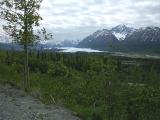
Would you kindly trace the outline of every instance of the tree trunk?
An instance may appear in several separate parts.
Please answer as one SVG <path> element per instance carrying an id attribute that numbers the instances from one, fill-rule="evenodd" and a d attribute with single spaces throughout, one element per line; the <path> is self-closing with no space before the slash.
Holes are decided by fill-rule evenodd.
<path id="1" fill-rule="evenodd" d="M 29 82 L 29 74 L 28 59 L 28 23 L 27 12 L 28 8 L 27 7 L 27 3 L 26 2 L 28 1 L 25 0 L 25 4 L 23 5 L 25 5 L 24 16 L 25 16 L 24 25 L 25 29 L 24 30 L 24 45 L 25 59 L 25 76 L 24 74 L 25 80 L 24 85 L 25 91 L 29 91 L 30 87 Z"/>
<path id="2" fill-rule="evenodd" d="M 29 76 L 29 72 L 28 59 L 28 46 L 26 45 L 24 45 L 25 59 L 25 70 L 24 74 L 25 72 L 24 77 L 24 87 L 25 91 L 28 91 L 30 89 Z"/>

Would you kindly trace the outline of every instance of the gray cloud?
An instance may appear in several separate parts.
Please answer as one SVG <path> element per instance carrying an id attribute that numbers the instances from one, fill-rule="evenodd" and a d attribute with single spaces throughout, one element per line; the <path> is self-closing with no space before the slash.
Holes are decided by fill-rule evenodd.
<path id="1" fill-rule="evenodd" d="M 53 32 L 54 36 L 54 40 L 52 41 L 57 41 L 65 39 L 81 39 L 98 29 L 109 28 L 119 24 L 125 24 L 129 26 L 140 27 L 149 26 L 153 25 L 154 26 L 160 26 L 160 12 L 159 14 L 160 8 L 160 0 L 43 0 L 42 6 L 40 12 L 40 13 L 44 19 L 41 24 L 46 27 L 49 31 Z"/>

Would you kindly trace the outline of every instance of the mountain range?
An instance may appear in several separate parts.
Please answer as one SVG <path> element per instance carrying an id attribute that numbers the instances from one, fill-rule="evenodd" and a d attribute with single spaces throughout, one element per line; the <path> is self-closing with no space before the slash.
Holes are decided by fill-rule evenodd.
<path id="1" fill-rule="evenodd" d="M 115 27 L 114 28 L 108 29 L 99 30 L 90 35 L 85 38 L 79 43 L 77 47 L 97 49 L 100 50 L 121 51 L 134 51 L 132 52 L 139 51 L 147 51 L 160 52 L 160 28 L 158 27 L 148 27 L 136 29 L 131 27 L 128 27 L 124 25 L 119 25 Z"/>
<path id="2" fill-rule="evenodd" d="M 110 29 L 105 29 L 99 30 L 86 37 L 82 40 L 81 41 L 77 40 L 65 40 L 58 43 L 53 43 L 55 44 L 48 43 L 38 44 L 34 49 L 42 50 L 45 49 L 53 49 L 53 51 L 55 47 L 73 47 L 86 48 L 90 48 L 98 50 L 102 50 L 114 52 L 145 52 L 160 53 L 160 28 L 151 26 L 152 27 L 147 27 L 135 29 L 136 28 L 129 27 L 125 25 L 119 25 Z M 6 36 L 5 32 L 0 30 L 0 48 L 5 49 L 22 49 L 17 45 L 11 44 L 11 39 L 7 34 Z"/>

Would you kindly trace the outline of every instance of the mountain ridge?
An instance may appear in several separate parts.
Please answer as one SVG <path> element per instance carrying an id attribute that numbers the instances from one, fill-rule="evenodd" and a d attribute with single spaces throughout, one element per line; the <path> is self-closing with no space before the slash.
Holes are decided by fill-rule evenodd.
<path id="1" fill-rule="evenodd" d="M 103 48 L 107 47 L 107 44 L 118 44 L 119 42 L 115 36 L 113 35 L 111 31 L 107 29 L 102 29 L 104 30 L 99 30 L 88 36 L 82 41 L 78 44 L 78 47 L 83 47 L 96 48 L 103 47 Z"/>
<path id="2" fill-rule="evenodd" d="M 124 25 L 119 25 L 117 26 L 112 28 L 108 30 L 109 29 L 106 29 L 98 30 L 98 32 L 102 33 L 104 34 L 100 34 L 100 36 L 104 37 L 100 39 L 98 38 L 100 37 L 96 35 L 97 31 L 96 32 L 91 35 L 90 35 L 83 39 L 78 46 L 79 47 L 84 47 L 101 50 L 105 48 L 103 47 L 106 46 L 106 48 L 104 49 L 108 50 L 108 49 L 113 51 L 114 50 L 121 51 L 125 51 L 127 48 L 127 52 L 131 47 L 131 51 L 136 51 L 137 48 L 142 50 L 142 49 L 146 50 L 144 49 L 151 49 L 152 52 L 152 48 L 153 50 L 155 45 L 157 50 L 158 48 L 159 50 L 160 42 L 160 28 L 158 27 L 151 26 L 137 29 L 130 27 L 128 27 Z M 110 35 L 114 37 L 110 38 L 110 41 L 117 41 L 115 45 L 115 42 L 110 42 L 110 44 L 107 44 L 108 36 L 106 36 L 106 33 L 109 33 L 110 33 Z M 97 46 L 99 45 L 96 45 L 101 43 L 102 45 L 103 46 Z M 97 38 L 95 39 L 91 39 L 89 36 L 92 36 L 92 38 Z M 101 40 L 101 39 L 106 40 L 105 42 L 103 41 L 102 43 Z M 97 47 L 92 46 L 90 45 L 93 44 Z M 97 42 L 95 44 L 95 41 L 99 41 Z M 105 34 L 103 31 L 105 30 Z M 90 40 L 88 39 L 89 37 L 90 39 Z M 111 39 L 114 38 L 114 40 Z M 111 46 L 113 47 L 110 47 Z"/>

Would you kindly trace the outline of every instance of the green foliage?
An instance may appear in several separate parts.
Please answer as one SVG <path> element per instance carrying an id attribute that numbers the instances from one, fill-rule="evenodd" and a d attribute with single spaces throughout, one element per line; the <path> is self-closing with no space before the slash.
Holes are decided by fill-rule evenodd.
<path id="1" fill-rule="evenodd" d="M 29 60 L 31 89 L 34 93 L 36 97 L 46 104 L 56 104 L 68 107 L 74 111 L 76 111 L 78 116 L 79 116 L 85 120 L 154 120 L 159 120 L 160 118 L 159 111 L 160 113 L 160 86 L 159 88 L 160 80 L 159 74 L 160 70 L 159 67 L 160 63 L 159 60 L 150 59 L 135 59 L 116 57 L 111 57 L 107 55 L 85 54 L 79 53 L 73 54 L 65 53 L 37 52 L 33 52 L 28 55 L 33 56 Z M 20 52 L 8 52 L 0 51 L 0 84 L 10 84 L 16 86 L 21 87 L 22 84 L 21 79 L 23 79 L 23 70 L 24 72 L 22 56 L 24 54 Z M 125 64 L 127 63 L 135 63 L 133 64 Z"/>
<path id="2" fill-rule="evenodd" d="M 43 19 L 41 17 L 38 13 L 39 7 L 40 9 L 40 5 L 42 1 L 43 0 L 23 0 L 19 1 L 15 0 L 2 0 L 0 3 L 1 14 L 1 18 L 2 18 L 7 21 L 7 25 L 3 25 L 4 30 L 11 36 L 14 38 L 15 42 L 17 42 L 24 45 L 27 45 L 36 41 L 38 37 L 34 32 L 33 30 L 33 26 L 37 27 L 38 25 L 39 27 L 39 21 Z"/>
<path id="3" fill-rule="evenodd" d="M 43 19 L 42 18 L 38 12 L 40 8 L 40 4 L 42 3 L 42 0 L 2 0 L 0 3 L 0 17 L 6 21 L 6 24 L 3 24 L 3 28 L 13 39 L 14 37 L 14 42 L 19 43 L 17 44 L 23 45 L 24 53 L 25 57 L 24 62 L 24 76 L 25 78 L 23 83 L 24 89 L 28 91 L 30 87 L 29 77 L 28 56 L 28 47 L 31 45 L 35 44 L 41 40 L 47 40 L 51 38 L 52 36 L 51 34 L 47 34 L 46 30 L 43 27 L 42 29 L 37 31 L 37 33 L 34 31 L 40 26 L 39 22 Z M 8 60 L 8 65 L 9 63 L 9 58 Z"/>
<path id="4" fill-rule="evenodd" d="M 69 73 L 69 72 L 68 68 L 61 63 L 62 62 L 56 62 L 58 63 L 54 63 L 50 64 L 48 71 L 48 74 L 53 77 L 64 76 L 62 77 L 67 77 Z"/>

